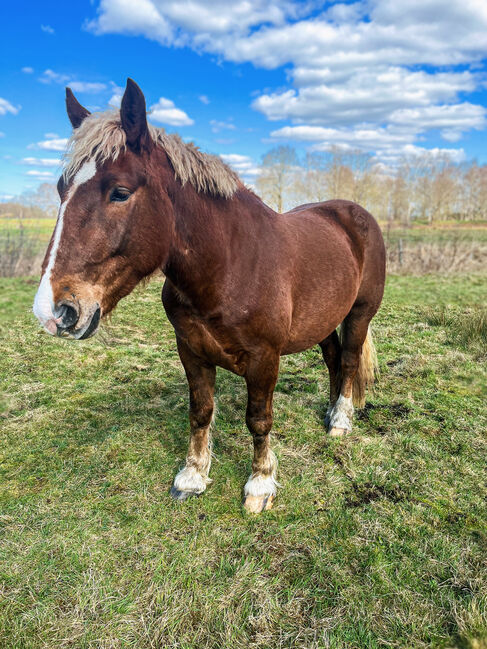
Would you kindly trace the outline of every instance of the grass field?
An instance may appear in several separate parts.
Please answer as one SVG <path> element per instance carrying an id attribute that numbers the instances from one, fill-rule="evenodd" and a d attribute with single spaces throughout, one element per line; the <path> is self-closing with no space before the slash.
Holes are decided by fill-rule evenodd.
<path id="1" fill-rule="evenodd" d="M 79 649 L 137 648 L 226 649 L 263 648 L 342 649 L 450 647 L 479 649 L 487 647 L 487 362 L 481 310 L 486 308 L 486 275 L 389 277 L 384 304 L 374 323 L 382 378 L 364 409 L 357 413 L 354 433 L 340 440 L 327 439 L 322 423 L 326 405 L 327 378 L 317 349 L 283 359 L 275 397 L 274 448 L 280 462 L 280 490 L 274 509 L 256 518 L 243 512 L 240 493 L 250 470 L 251 440 L 244 424 L 245 396 L 243 380 L 221 370 L 217 378 L 217 415 L 211 485 L 203 496 L 182 504 L 171 501 L 169 487 L 185 456 L 188 432 L 186 380 L 176 352 L 175 338 L 159 304 L 160 280 L 122 301 L 112 320 L 96 338 L 80 342 L 52 338 L 40 331 L 29 311 L 37 283 L 31 279 L 0 279 L 0 370 L 3 384 L 0 444 L 0 647 L 8 649 L 74 648 Z M 481 324 L 467 336 L 458 335 L 456 327 L 476 319 Z"/>

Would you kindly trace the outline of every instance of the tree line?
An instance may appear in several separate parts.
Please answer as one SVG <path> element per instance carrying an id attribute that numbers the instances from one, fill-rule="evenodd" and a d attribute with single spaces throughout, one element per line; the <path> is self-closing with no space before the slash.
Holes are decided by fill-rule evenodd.
<path id="1" fill-rule="evenodd" d="M 256 190 L 263 200 L 280 213 L 301 203 L 321 201 L 338 198 L 352 200 L 362 205 L 382 221 L 395 221 L 406 225 L 415 219 L 430 223 L 447 220 L 487 220 L 487 165 L 479 165 L 474 161 L 456 164 L 448 154 L 431 152 L 404 157 L 393 170 L 378 162 L 373 156 L 359 151 L 346 151 L 335 148 L 326 153 L 313 152 L 300 159 L 295 149 L 289 146 L 278 146 L 265 154 L 256 181 Z"/>
<path id="2" fill-rule="evenodd" d="M 292 146 L 278 146 L 264 154 L 255 185 L 256 191 L 264 201 L 280 213 L 302 203 L 322 201 L 337 198 L 352 200 L 364 206 L 381 221 L 396 222 L 406 225 L 415 220 L 431 223 L 436 221 L 453 220 L 476 221 L 487 220 L 487 165 L 479 165 L 475 161 L 456 163 L 445 153 L 426 153 L 404 157 L 394 169 L 377 162 L 372 155 L 359 151 L 345 151 L 336 147 L 325 153 L 311 152 L 300 158 Z M 0 215 L 14 215 L 18 217 L 35 216 L 56 216 L 60 201 L 54 184 L 43 183 L 35 189 L 25 192 L 9 204 L 0 204 Z"/>

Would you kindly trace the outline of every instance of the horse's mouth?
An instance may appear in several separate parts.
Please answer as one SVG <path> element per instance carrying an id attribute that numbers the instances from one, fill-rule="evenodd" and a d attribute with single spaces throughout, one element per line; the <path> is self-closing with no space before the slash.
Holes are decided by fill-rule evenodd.
<path id="1" fill-rule="evenodd" d="M 58 328 L 57 333 L 58 336 L 73 338 L 77 340 L 84 340 L 94 335 L 98 328 L 101 316 L 101 310 L 99 305 L 97 305 L 96 309 L 81 327 L 75 328 L 76 326 L 66 329 L 62 329 Z"/>

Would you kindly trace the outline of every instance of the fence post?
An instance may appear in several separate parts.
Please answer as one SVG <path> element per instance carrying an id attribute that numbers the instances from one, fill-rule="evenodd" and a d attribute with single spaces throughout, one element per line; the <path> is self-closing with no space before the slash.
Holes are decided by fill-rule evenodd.
<path id="1" fill-rule="evenodd" d="M 399 264 L 402 268 L 403 262 L 403 242 L 402 238 L 399 238 L 398 245 L 398 258 Z"/>

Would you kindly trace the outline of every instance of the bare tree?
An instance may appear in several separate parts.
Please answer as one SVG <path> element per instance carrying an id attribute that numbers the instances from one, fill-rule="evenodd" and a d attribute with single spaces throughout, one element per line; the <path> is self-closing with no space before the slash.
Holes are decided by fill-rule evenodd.
<path id="1" fill-rule="evenodd" d="M 18 202 L 27 205 L 41 208 L 48 216 L 55 216 L 59 207 L 59 198 L 55 184 L 47 183 L 42 183 L 34 190 L 26 191 L 17 198 Z"/>
<path id="2" fill-rule="evenodd" d="M 297 172 L 299 168 L 299 162 L 298 157 L 294 148 L 287 146 L 280 146 L 272 149 L 263 156 L 261 168 L 261 172 L 257 178 L 256 183 L 257 189 L 262 197 L 279 212 L 282 212 L 285 205 L 287 205 L 292 194 L 296 192 L 296 188 Z"/>
<path id="3" fill-rule="evenodd" d="M 297 185 L 299 195 L 301 202 L 320 202 L 328 199 L 327 178 L 326 174 L 328 161 L 325 154 L 317 152 L 308 152 L 305 157 Z"/>
<path id="4" fill-rule="evenodd" d="M 460 187 L 462 204 L 459 207 L 459 216 L 466 220 L 487 219 L 487 165 L 479 166 L 475 161 L 472 164 L 463 166 Z"/>
<path id="5" fill-rule="evenodd" d="M 480 166 L 475 163 L 458 165 L 446 154 L 431 152 L 404 157 L 397 167 L 387 167 L 379 163 L 369 154 L 359 151 L 349 151 L 335 147 L 325 153 L 307 153 L 301 163 L 294 149 L 290 147 L 278 147 L 268 152 L 263 158 L 262 171 L 257 180 L 257 188 L 263 198 L 279 211 L 299 203 L 316 202 L 337 198 L 352 200 L 364 206 L 381 220 L 409 225 L 413 218 L 422 218 L 429 223 L 447 219 L 481 219 L 487 216 L 487 165 Z"/>
<path id="6" fill-rule="evenodd" d="M 341 149 L 337 147 L 333 147 L 330 151 L 328 164 L 326 170 L 326 178 L 327 194 L 329 199 L 342 198 L 350 198 L 353 185 L 353 174 L 351 170 L 347 165 L 345 152 Z"/>

